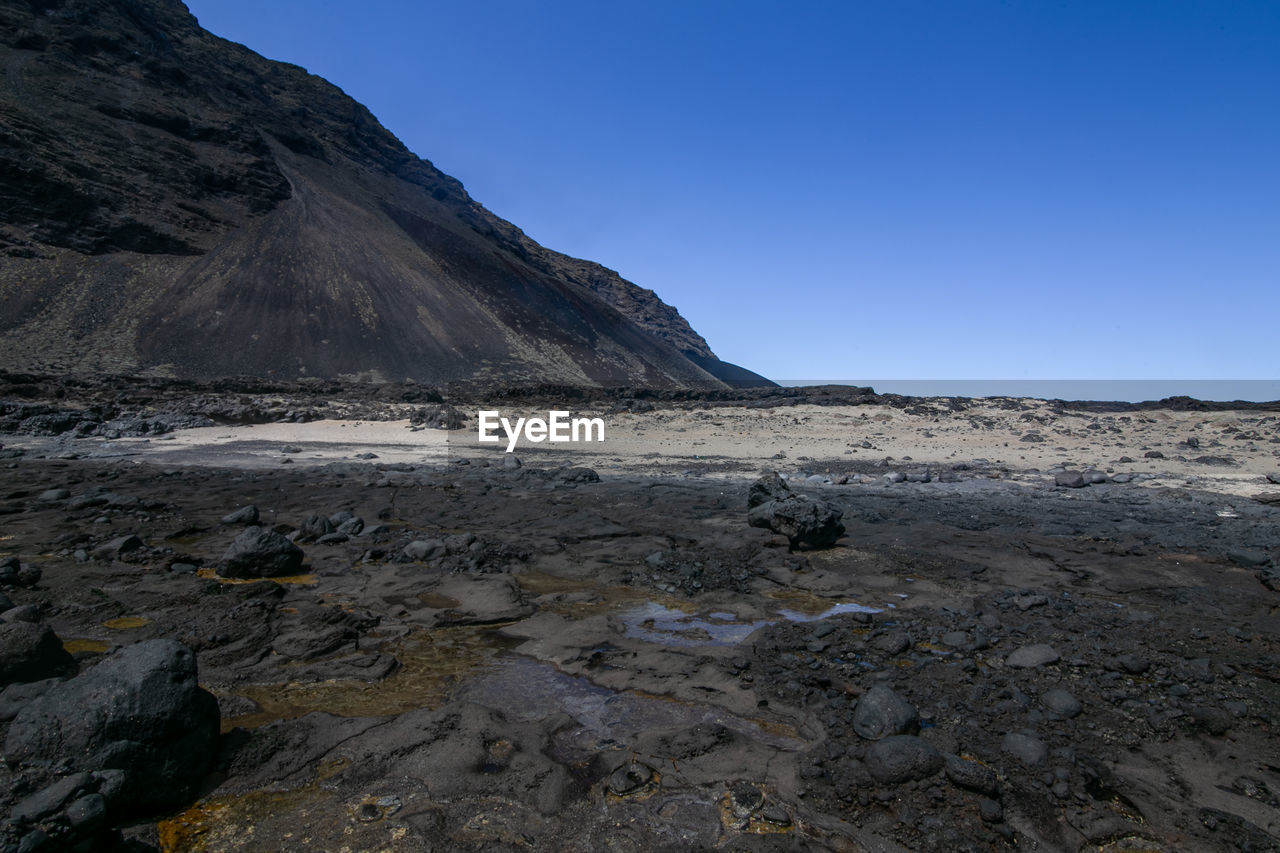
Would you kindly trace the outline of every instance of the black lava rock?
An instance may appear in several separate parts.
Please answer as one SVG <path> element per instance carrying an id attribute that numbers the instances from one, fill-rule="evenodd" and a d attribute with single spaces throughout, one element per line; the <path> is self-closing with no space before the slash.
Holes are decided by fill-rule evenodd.
<path id="1" fill-rule="evenodd" d="M 125 812 L 161 809 L 188 802 L 215 759 L 219 730 L 219 716 L 216 698 L 198 686 L 194 652 L 173 640 L 151 640 L 127 647 L 83 674 L 54 686 L 18 713 L 8 731 L 3 752 L 10 763 L 31 768 L 63 761 L 79 771 L 119 770 L 124 774 L 111 806 Z"/>
<path id="2" fill-rule="evenodd" d="M 75 664 L 57 636 L 48 626 L 24 621 L 0 622 L 0 688 L 9 684 L 38 681 L 75 670 Z"/>
<path id="3" fill-rule="evenodd" d="M 747 515 L 750 526 L 769 529 L 787 537 L 793 549 L 802 546 L 817 548 L 831 546 L 844 534 L 845 528 L 841 521 L 841 511 L 801 496 L 794 496 L 784 499 L 765 502 L 751 509 Z"/>
<path id="4" fill-rule="evenodd" d="M 235 539 L 224 555 L 217 569 L 218 574 L 224 577 L 239 578 L 274 577 L 298 574 L 301 568 L 303 557 L 302 550 L 280 534 L 263 527 L 255 526 L 246 529 Z"/>

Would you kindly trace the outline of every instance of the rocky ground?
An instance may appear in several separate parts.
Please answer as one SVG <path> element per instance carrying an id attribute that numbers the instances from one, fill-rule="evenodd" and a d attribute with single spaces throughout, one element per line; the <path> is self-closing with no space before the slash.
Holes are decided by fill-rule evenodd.
<path id="1" fill-rule="evenodd" d="M 1202 489 L 1186 477 L 1118 477 L 1104 470 L 1127 448 L 1154 444 L 1105 429 L 1111 446 L 1057 467 L 974 452 L 921 468 L 837 447 L 767 460 L 786 480 L 686 454 L 672 472 L 600 459 L 594 470 L 532 455 L 462 454 L 424 464 L 277 452 L 270 466 L 183 464 L 150 452 L 99 458 L 53 439 L 0 450 L 0 624 L 2 849 L 321 850 L 1280 850 L 1280 706 L 1277 596 L 1280 532 L 1267 484 Z M 1252 465 L 1274 447 L 1274 416 L 1243 413 L 1262 420 L 1249 426 Z M 1236 433 L 1202 426 L 1203 456 Z M 1058 423 L 1037 425 L 1058 444 L 1084 431 Z M 937 436 L 955 425 L 919 423 Z"/>

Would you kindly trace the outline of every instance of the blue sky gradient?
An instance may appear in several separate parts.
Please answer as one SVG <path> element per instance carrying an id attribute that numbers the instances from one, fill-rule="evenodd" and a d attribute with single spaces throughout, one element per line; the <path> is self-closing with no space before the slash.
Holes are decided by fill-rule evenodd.
<path id="1" fill-rule="evenodd" d="M 359 100 L 414 151 L 463 182 L 473 197 L 550 248 L 600 262 L 675 305 L 720 356 L 776 378 L 1280 378 L 1280 2 L 1051 2 L 782 2 L 507 0 L 473 3 L 190 0 L 187 5 L 210 31 L 325 77 Z"/>

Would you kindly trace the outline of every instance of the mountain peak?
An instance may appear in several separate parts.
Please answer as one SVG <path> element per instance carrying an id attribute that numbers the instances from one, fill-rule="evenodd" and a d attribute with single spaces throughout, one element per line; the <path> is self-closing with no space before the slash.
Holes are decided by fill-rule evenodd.
<path id="1" fill-rule="evenodd" d="M 139 372 L 198 378 L 228 375 L 339 376 L 384 380 L 679 386 L 757 384 L 766 380 L 722 362 L 675 309 L 603 266 L 550 251 L 470 198 L 460 183 L 411 152 L 360 103 L 319 77 L 208 33 L 177 0 L 3 0 L 0 5 L 1 54 L 10 73 L 0 101 L 0 328 L 6 343 L 2 367 L 43 372 Z"/>

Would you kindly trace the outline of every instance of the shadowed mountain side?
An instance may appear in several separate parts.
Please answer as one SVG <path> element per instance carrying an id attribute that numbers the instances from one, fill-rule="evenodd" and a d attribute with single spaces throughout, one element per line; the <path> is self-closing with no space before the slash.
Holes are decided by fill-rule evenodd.
<path id="1" fill-rule="evenodd" d="M 472 200 L 458 182 L 412 154 L 365 109 L 326 81 L 211 35 L 176 0 L 0 0 L 0 59 L 6 72 L 0 107 L 0 368 L 58 373 L 153 373 L 198 379 L 229 375 L 351 377 L 368 379 L 674 387 L 770 384 L 761 377 L 720 361 L 673 307 L 602 266 L 547 250 Z"/>

